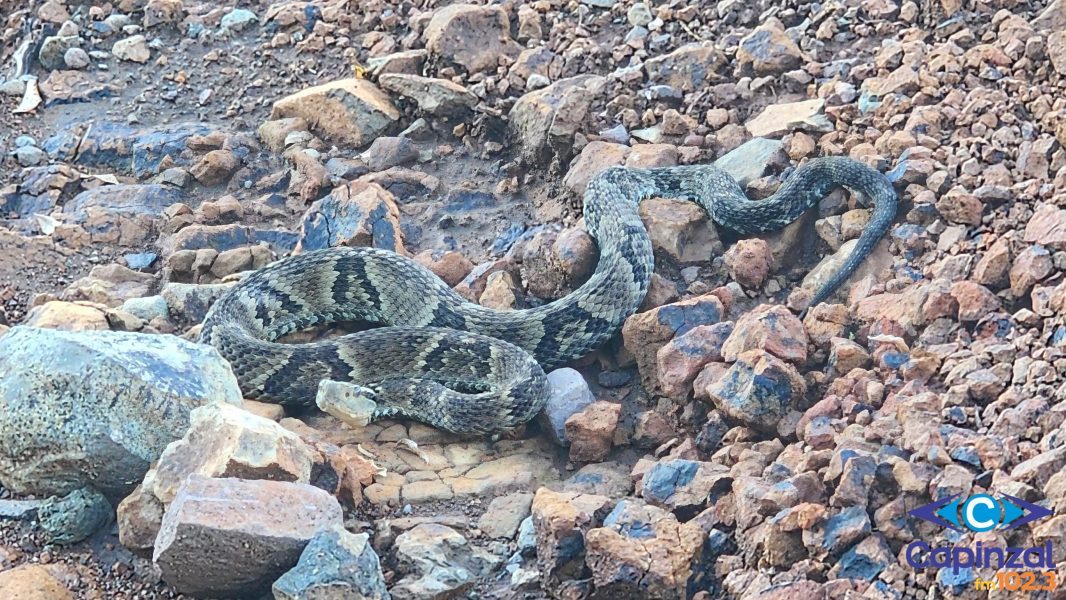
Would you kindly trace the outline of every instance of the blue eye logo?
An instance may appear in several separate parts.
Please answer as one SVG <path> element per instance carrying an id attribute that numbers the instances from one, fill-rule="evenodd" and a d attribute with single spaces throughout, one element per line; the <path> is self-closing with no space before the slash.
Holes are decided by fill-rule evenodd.
<path id="1" fill-rule="evenodd" d="M 1053 515 L 1051 510 L 1008 495 L 1003 495 L 999 498 L 986 494 L 978 494 L 965 499 L 959 494 L 918 507 L 908 513 L 913 516 L 931 523 L 958 531 L 986 532 L 996 529 L 1014 529 L 1029 522 Z"/>

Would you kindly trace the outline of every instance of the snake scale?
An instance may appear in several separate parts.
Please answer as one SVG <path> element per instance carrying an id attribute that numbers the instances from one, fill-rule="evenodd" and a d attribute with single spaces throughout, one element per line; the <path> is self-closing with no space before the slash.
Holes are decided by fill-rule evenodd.
<path id="1" fill-rule="evenodd" d="M 895 216 L 898 198 L 888 180 L 874 169 L 848 158 L 822 157 L 798 167 L 773 196 L 757 201 L 748 200 L 739 184 L 725 172 L 709 164 L 646 169 L 611 167 L 592 178 L 584 194 L 585 225 L 599 247 L 599 260 L 592 276 L 570 295 L 534 308 L 510 311 L 493 310 L 465 300 L 428 269 L 395 253 L 374 248 L 342 247 L 311 252 L 279 260 L 243 279 L 213 305 L 204 321 L 200 340 L 215 346 L 229 362 L 246 397 L 293 406 L 313 406 L 321 382 L 347 382 L 345 401 L 360 406 L 369 420 L 397 416 L 415 419 L 461 435 L 498 433 L 528 421 L 540 411 L 549 396 L 545 369 L 556 368 L 599 347 L 614 335 L 645 299 L 654 267 L 652 243 L 637 211 L 640 200 L 651 197 L 687 198 L 699 204 L 714 222 L 742 235 L 777 231 L 795 220 L 833 189 L 843 186 L 873 200 L 873 215 L 852 253 L 812 299 L 811 307 L 829 297 L 859 266 L 887 230 Z M 287 344 L 274 341 L 283 335 L 317 325 L 348 321 L 370 322 L 378 327 L 315 343 Z"/>

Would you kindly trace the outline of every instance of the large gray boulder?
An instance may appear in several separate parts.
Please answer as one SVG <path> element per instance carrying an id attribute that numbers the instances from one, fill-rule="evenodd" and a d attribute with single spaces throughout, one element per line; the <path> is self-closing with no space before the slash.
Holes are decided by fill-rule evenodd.
<path id="1" fill-rule="evenodd" d="M 0 483 L 17 494 L 63 495 L 84 487 L 96 488 L 114 502 L 129 493 L 169 443 L 181 437 L 189 426 L 189 413 L 193 408 L 217 401 L 240 405 L 241 393 L 226 361 L 210 346 L 195 344 L 174 336 L 101 331 L 70 332 L 19 326 L 0 337 Z"/>

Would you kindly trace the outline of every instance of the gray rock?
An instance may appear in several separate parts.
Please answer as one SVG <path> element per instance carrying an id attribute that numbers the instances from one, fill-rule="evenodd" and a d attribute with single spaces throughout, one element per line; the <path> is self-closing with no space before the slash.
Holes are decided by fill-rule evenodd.
<path id="1" fill-rule="evenodd" d="M 124 302 L 121 309 L 146 321 L 151 321 L 154 317 L 169 318 L 169 312 L 166 300 L 159 295 L 139 298 L 132 298 Z"/>
<path id="2" fill-rule="evenodd" d="M 219 479 L 193 475 L 185 482 L 166 511 L 155 545 L 153 560 L 159 567 L 164 580 L 179 592 L 196 597 L 255 597 L 268 592 L 273 581 L 297 564 L 304 549 L 318 533 L 342 526 L 342 510 L 337 500 L 326 491 L 306 484 L 263 480 Z"/>
<path id="3" fill-rule="evenodd" d="M 419 525 L 397 537 L 395 543 L 397 571 L 402 577 L 391 590 L 394 600 L 442 600 L 460 595 L 474 585 L 477 578 L 486 573 L 499 562 L 498 558 L 470 545 L 467 539 L 456 531 L 444 525 L 429 523 Z"/>
<path id="4" fill-rule="evenodd" d="M 547 374 L 550 393 L 549 398 L 542 413 L 538 416 L 538 420 L 554 442 L 564 446 L 568 445 L 565 434 L 565 422 L 571 416 L 579 412 L 596 400 L 582 374 L 571 368 L 560 368 Z"/>
<path id="5" fill-rule="evenodd" d="M 181 437 L 189 425 L 189 414 L 195 407 L 216 401 L 240 405 L 242 397 L 230 368 L 215 349 L 170 336 L 101 331 L 66 332 L 19 326 L 0 337 L 0 482 L 14 493 L 45 495 L 64 494 L 89 485 L 116 501 L 127 494 L 169 443 Z"/>
<path id="6" fill-rule="evenodd" d="M 31 136 L 27 135 L 20 135 L 15 139 L 14 143 L 16 148 L 20 148 L 30 146 L 36 146 L 37 142 L 35 138 Z"/>
<path id="7" fill-rule="evenodd" d="M 420 110 L 431 114 L 444 116 L 462 114 L 473 108 L 478 102 L 477 96 L 464 87 L 448 80 L 423 77 L 404 73 L 388 73 L 380 76 L 379 83 L 382 88 L 413 100 L 418 104 Z"/>
<path id="8" fill-rule="evenodd" d="M 185 199 L 185 194 L 180 190 L 172 187 L 154 184 L 137 185 L 131 184 L 120 184 L 103 186 L 84 191 L 73 198 L 65 207 L 64 211 L 73 214 L 79 223 L 89 219 L 89 209 L 94 208 L 116 215 L 129 216 L 139 214 L 157 216 L 170 205 L 181 202 Z"/>
<path id="9" fill-rule="evenodd" d="M 98 491 L 86 487 L 74 491 L 62 498 L 54 497 L 49 499 L 38 508 L 38 521 L 50 542 L 58 544 L 72 544 L 88 538 L 97 530 L 108 524 L 113 516 L 112 506 L 106 497 Z"/>
<path id="10" fill-rule="evenodd" d="M 79 47 L 75 47 L 73 48 L 69 48 L 64 54 L 63 59 L 66 66 L 71 69 L 80 70 L 89 66 L 91 61 L 87 52 Z"/>
<path id="11" fill-rule="evenodd" d="M 478 526 L 488 537 L 512 539 L 518 530 L 522 521 L 530 515 L 530 508 L 533 497 L 532 493 L 520 492 L 494 498 L 487 509 L 478 522 Z"/>
<path id="12" fill-rule="evenodd" d="M 339 526 L 319 533 L 309 542 L 301 555 L 297 566 L 286 573 L 273 584 L 274 600 L 301 600 L 313 598 L 317 600 L 342 600 L 353 598 L 372 600 L 387 600 L 391 597 L 386 588 L 378 556 L 368 542 L 368 534 L 352 534 Z"/>
<path id="13" fill-rule="evenodd" d="M 523 160 L 547 162 L 556 156 L 564 166 L 573 154 L 573 139 L 584 119 L 593 100 L 603 92 L 606 78 L 595 75 L 581 75 L 560 80 L 544 88 L 526 93 L 515 104 L 510 113 L 509 118 L 521 141 Z"/>
<path id="14" fill-rule="evenodd" d="M 763 176 L 768 166 L 774 162 L 774 155 L 783 150 L 782 141 L 762 138 L 755 138 L 746 142 L 715 161 L 714 165 L 730 174 L 743 187 L 748 183 Z"/>
<path id="15" fill-rule="evenodd" d="M 43 40 L 38 56 L 38 58 L 42 66 L 49 70 L 57 70 L 65 67 L 64 57 L 68 50 L 79 46 L 81 42 L 80 37 L 76 35 L 62 36 L 57 35 L 47 37 Z"/>
<path id="16" fill-rule="evenodd" d="M 241 31 L 250 24 L 257 22 L 258 18 L 255 13 L 249 10 L 237 8 L 232 10 L 221 18 L 220 24 L 222 29 L 237 31 Z"/>
<path id="17" fill-rule="evenodd" d="M 15 157 L 19 164 L 24 167 L 31 167 L 46 164 L 48 161 L 48 154 L 39 148 L 32 146 L 23 146 L 16 149 L 14 152 Z"/>

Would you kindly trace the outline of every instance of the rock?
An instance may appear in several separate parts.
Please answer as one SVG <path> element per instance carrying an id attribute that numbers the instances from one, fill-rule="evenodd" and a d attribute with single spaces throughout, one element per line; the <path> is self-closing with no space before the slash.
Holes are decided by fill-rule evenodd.
<path id="1" fill-rule="evenodd" d="M 981 223 L 984 206 L 980 200 L 960 188 L 953 188 L 936 201 L 936 210 L 950 222 L 977 226 Z"/>
<path id="2" fill-rule="evenodd" d="M 141 273 L 114 263 L 93 267 L 88 276 L 75 281 L 60 294 L 61 299 L 67 301 L 87 301 L 111 307 L 116 307 L 129 300 L 145 297 L 155 282 L 155 277 L 147 273 Z"/>
<path id="3" fill-rule="evenodd" d="M 190 428 L 183 438 L 169 444 L 158 460 L 150 490 L 165 506 L 170 503 L 185 479 L 194 473 L 208 477 L 251 479 L 263 479 L 304 483 L 309 481 L 314 456 L 312 450 L 296 435 L 269 419 L 257 416 L 238 407 L 225 404 L 211 404 L 193 410 L 190 415 Z"/>
<path id="4" fill-rule="evenodd" d="M 674 199 L 654 198 L 642 202 L 638 208 L 640 217 L 648 231 L 654 249 L 664 253 L 680 264 L 701 263 L 721 253 L 722 246 L 715 228 L 704 210 L 690 201 Z"/>
<path id="5" fill-rule="evenodd" d="M 1056 207 L 1050 204 L 1042 204 L 1037 209 L 1026 225 L 1023 236 L 1023 240 L 1028 243 L 1038 243 L 1053 250 L 1066 250 L 1066 209 Z"/>
<path id="6" fill-rule="evenodd" d="M 301 117 L 328 138 L 354 146 L 361 146 L 384 133 L 400 118 L 400 114 L 386 94 L 367 80 L 350 77 L 306 89 L 276 101 L 273 105 L 271 120 L 292 117 Z"/>
<path id="7" fill-rule="evenodd" d="M 555 443 L 564 446 L 569 444 L 566 433 L 565 424 L 570 417 L 580 412 L 593 403 L 595 399 L 587 383 L 580 373 L 571 368 L 565 367 L 551 371 L 547 375 L 549 390 L 549 398 L 542 413 L 538 417 L 538 421 Z"/>
<path id="8" fill-rule="evenodd" d="M 824 99 L 813 99 L 804 101 L 769 105 L 744 125 L 753 137 L 778 137 L 786 133 L 798 130 L 818 132 L 823 133 L 833 131 L 834 126 L 823 113 Z"/>
<path id="9" fill-rule="evenodd" d="M 38 59 L 44 68 L 50 70 L 55 70 L 62 69 L 65 65 L 64 59 L 66 52 L 81 45 L 81 38 L 77 35 L 55 35 L 45 37 L 41 44 L 38 54 Z"/>
<path id="10" fill-rule="evenodd" d="M 639 414 L 634 428 L 633 441 L 640 448 L 655 448 L 667 442 L 677 435 L 677 431 L 665 416 L 654 410 L 648 410 Z"/>
<path id="11" fill-rule="evenodd" d="M 1029 293 L 1032 288 L 1039 282 L 1050 276 L 1054 268 L 1054 264 L 1050 252 L 1044 247 L 1040 245 L 1034 245 L 1025 249 L 1018 255 L 1010 266 L 1009 272 L 1010 290 L 1015 297 L 1021 297 Z"/>
<path id="12" fill-rule="evenodd" d="M 208 596 L 245 596 L 264 592 L 283 573 L 296 565 L 308 542 L 321 532 L 342 526 L 342 509 L 335 499 L 323 490 L 304 484 L 261 480 L 213 479 L 193 475 L 180 488 L 165 514 L 153 555 L 165 581 L 182 594 Z"/>
<path id="13" fill-rule="evenodd" d="M 687 44 L 667 54 L 648 58 L 644 63 L 649 81 L 662 85 L 666 85 L 684 92 L 690 92 L 701 89 L 718 79 L 717 71 L 727 64 L 726 58 L 722 52 L 714 48 L 712 44 L 705 43 L 701 44 Z"/>
<path id="14" fill-rule="evenodd" d="M 365 533 L 353 534 L 338 526 L 318 532 L 303 550 L 296 567 L 282 575 L 272 586 L 273 596 L 276 600 L 330 599 L 357 598 L 368 600 L 386 600 L 390 599 L 378 556 L 369 542 L 369 536 Z"/>
<path id="15" fill-rule="evenodd" d="M 24 564 L 17 567 L 0 571 L 0 597 L 13 600 L 74 600 L 74 596 L 44 565 L 36 564 Z"/>
<path id="16" fill-rule="evenodd" d="M 145 28 L 150 28 L 164 24 L 175 24 L 180 22 L 184 18 L 185 13 L 182 0 L 148 0 L 144 7 L 144 17 L 142 23 Z"/>
<path id="17" fill-rule="evenodd" d="M 666 459 L 657 463 L 644 475 L 641 486 L 641 494 L 647 502 L 670 510 L 682 520 L 689 520 L 703 509 L 713 493 L 723 494 L 728 492 L 732 482 L 728 468 L 716 464 L 682 459 Z"/>
<path id="18" fill-rule="evenodd" d="M 7 489 L 20 494 L 62 494 L 90 485 L 116 501 L 126 495 L 167 445 L 187 430 L 191 410 L 212 401 L 239 404 L 242 397 L 230 368 L 213 347 L 190 343 L 174 336 L 155 336 L 113 332 L 72 332 L 16 327 L 0 338 L 0 478 Z"/>
<path id="19" fill-rule="evenodd" d="M 274 153 L 280 153 L 285 149 L 288 136 L 295 132 L 306 132 L 310 128 L 307 120 L 301 117 L 292 117 L 265 121 L 257 129 L 258 138 Z"/>
<path id="20" fill-rule="evenodd" d="M 149 60 L 150 54 L 146 38 L 142 35 L 135 35 L 119 41 L 114 44 L 112 48 L 112 54 L 120 60 L 135 62 L 143 64 Z"/>
<path id="21" fill-rule="evenodd" d="M 510 36 L 510 22 L 504 8 L 497 6 L 478 6 L 467 4 L 454 4 L 434 11 L 424 31 L 425 47 L 431 53 L 462 67 L 472 74 L 495 67 L 500 56 L 516 57 L 522 49 Z"/>
<path id="22" fill-rule="evenodd" d="M 565 430 L 566 440 L 570 442 L 570 460 L 574 462 L 600 462 L 606 459 L 610 452 L 621 411 L 621 404 L 603 401 L 597 401 L 584 408 L 581 412 L 571 415 L 565 422 Z"/>
<path id="23" fill-rule="evenodd" d="M 401 577 L 390 590 L 392 598 L 396 600 L 440 600 L 460 595 L 473 586 L 477 578 L 487 573 L 499 560 L 483 550 L 471 546 L 467 539 L 455 530 L 441 524 L 423 523 L 397 536 L 394 546 L 396 557 L 396 571 Z"/>
<path id="24" fill-rule="evenodd" d="M 804 59 L 804 55 L 794 41 L 776 24 L 766 24 L 757 28 L 741 40 L 736 57 L 740 71 L 745 74 L 764 75 L 777 75 L 800 67 Z"/>
<path id="25" fill-rule="evenodd" d="M 111 522 L 113 514 L 111 503 L 102 493 L 90 488 L 79 488 L 63 497 L 52 497 L 41 504 L 37 509 L 38 525 L 50 543 L 59 544 L 71 544 L 87 539 L 95 532 Z"/>
<path id="26" fill-rule="evenodd" d="M 951 295 L 957 300 L 959 308 L 957 317 L 962 321 L 977 321 L 998 310 L 1001 304 L 999 299 L 987 288 L 977 283 L 970 281 L 959 281 L 951 286 Z"/>
<path id="27" fill-rule="evenodd" d="M 737 321 L 732 333 L 726 341 L 721 350 L 722 356 L 726 361 L 736 361 L 741 353 L 754 349 L 764 350 L 777 357 L 798 364 L 804 363 L 807 358 L 807 348 L 808 338 L 802 322 L 785 307 L 778 305 L 761 305 L 755 309 L 746 313 Z"/>
<path id="28" fill-rule="evenodd" d="M 240 31 L 244 29 L 250 24 L 258 22 L 258 18 L 254 12 L 246 9 L 234 8 L 225 14 L 220 21 L 220 26 L 223 30 Z"/>
<path id="29" fill-rule="evenodd" d="M 831 578 L 837 578 L 872 581 L 895 561 L 895 556 L 884 536 L 876 533 L 867 537 L 845 552 L 829 572 Z"/>
<path id="30" fill-rule="evenodd" d="M 403 244 L 403 234 L 399 219 L 399 209 L 392 194 L 378 184 L 356 181 L 336 188 L 327 197 L 312 204 L 302 219 L 295 254 L 344 245 L 383 248 L 402 254 L 407 254 Z"/>
<path id="31" fill-rule="evenodd" d="M 682 600 L 689 597 L 688 593 L 699 576 L 701 556 L 705 534 L 695 522 L 680 523 L 673 514 L 662 509 L 634 500 L 620 501 L 604 520 L 603 527 L 591 529 L 586 535 L 586 561 L 591 571 L 597 595 L 605 597 L 659 598 L 665 600 Z"/>
<path id="32" fill-rule="evenodd" d="M 462 253 L 455 251 L 427 250 L 414 256 L 413 260 L 428 268 L 451 288 L 457 285 L 474 269 L 473 263 Z"/>
<path id="33" fill-rule="evenodd" d="M 782 141 L 760 138 L 754 138 L 740 145 L 715 161 L 714 166 L 723 170 L 733 177 L 742 188 L 752 181 L 763 177 L 768 166 L 774 162 L 774 158 L 784 151 Z"/>
<path id="34" fill-rule="evenodd" d="M 597 175 L 609 167 L 622 165 L 631 151 L 629 147 L 624 145 L 596 140 L 589 143 L 583 148 L 579 156 L 572 163 L 563 181 L 563 185 L 573 193 L 579 195 L 584 194 L 587 184 Z"/>
<path id="35" fill-rule="evenodd" d="M 856 239 L 844 242 L 838 250 L 822 259 L 804 278 L 801 287 L 813 293 L 822 288 L 827 281 L 837 272 L 854 250 L 858 243 Z M 867 257 L 856 271 L 848 280 L 856 282 L 871 276 L 875 277 L 892 266 L 893 256 L 888 250 L 888 244 L 885 240 L 877 245 L 872 253 Z M 847 290 L 847 282 L 841 288 Z"/>
<path id="36" fill-rule="evenodd" d="M 88 59 L 88 54 L 80 48 L 71 48 L 63 53 L 63 64 L 69 69 L 83 69 L 92 63 Z"/>
<path id="37" fill-rule="evenodd" d="M 733 330 L 733 323 L 725 322 L 712 325 L 699 325 L 676 337 L 660 348 L 656 355 L 657 378 L 664 396 L 683 400 L 692 389 L 692 382 L 708 363 L 722 361 L 722 346 Z"/>
<path id="38" fill-rule="evenodd" d="M 645 389 L 654 393 L 659 392 L 658 369 L 658 351 L 673 338 L 701 325 L 713 325 L 720 322 L 725 311 L 720 299 L 710 293 L 698 297 L 658 307 L 648 311 L 631 316 L 624 322 L 622 330 L 624 348 L 635 358 Z"/>
<path id="39" fill-rule="evenodd" d="M 608 497 L 570 492 L 557 492 L 541 487 L 535 494 L 531 508 L 536 541 L 537 559 L 543 588 L 548 591 L 557 589 L 564 583 L 580 577 L 584 568 L 585 548 L 584 537 L 586 532 L 601 525 L 603 519 L 614 505 Z"/>
<path id="40" fill-rule="evenodd" d="M 512 310 L 523 307 L 523 294 L 520 286 L 513 276 L 507 271 L 497 271 L 490 274 L 486 281 L 485 290 L 478 299 L 478 303 L 485 307 L 500 310 Z"/>
<path id="41" fill-rule="evenodd" d="M 758 238 L 740 240 L 727 251 L 724 256 L 725 264 L 734 280 L 747 288 L 759 288 L 766 279 L 773 265 L 774 260 L 769 246 L 765 240 Z"/>
<path id="42" fill-rule="evenodd" d="M 590 105 L 603 91 L 606 81 L 604 77 L 596 75 L 581 75 L 560 80 L 539 90 L 528 92 L 519 98 L 510 111 L 509 120 L 521 142 L 523 159 L 531 163 L 546 162 L 557 156 L 559 161 L 564 164 L 572 157 L 574 136 L 583 124 Z M 587 181 L 595 174 L 589 174 Z"/>
<path id="43" fill-rule="evenodd" d="M 829 364 L 838 374 L 848 374 L 852 369 L 867 367 L 870 361 L 870 354 L 862 346 L 851 340 L 834 336 L 830 342 Z"/>
<path id="44" fill-rule="evenodd" d="M 731 418 L 751 427 L 766 431 L 775 431 L 779 421 L 784 418 L 795 402 L 805 394 L 806 388 L 804 381 L 794 367 L 762 349 L 755 349 L 739 354 L 736 362 L 725 374 L 706 389 L 706 393 L 720 410 Z"/>
<path id="45" fill-rule="evenodd" d="M 1000 238 L 984 253 L 974 268 L 973 280 L 980 284 L 987 286 L 1000 287 L 1007 279 L 1011 263 L 1011 254 L 1009 241 L 1005 238 Z"/>
<path id="46" fill-rule="evenodd" d="M 530 514 L 533 494 L 523 492 L 519 492 L 495 498 L 490 502 L 486 512 L 479 518 L 478 527 L 483 533 L 491 538 L 497 538 L 514 539 L 520 525 Z"/>
<path id="47" fill-rule="evenodd" d="M 381 75 L 378 80 L 379 85 L 386 90 L 415 101 L 422 112 L 440 116 L 459 116 L 474 108 L 478 102 L 478 97 L 465 87 L 448 80 L 424 77 L 403 73 L 387 73 Z"/>
<path id="48" fill-rule="evenodd" d="M 382 171 L 386 169 L 411 163 L 418 159 L 418 150 L 410 139 L 403 137 L 382 136 L 374 139 L 369 149 L 362 154 L 361 158 L 371 171 Z"/>
<path id="49" fill-rule="evenodd" d="M 103 310 L 104 306 L 83 302 L 49 301 L 31 309 L 26 318 L 25 325 L 33 327 L 52 329 L 63 331 L 105 331 L 111 328 L 106 314 Z"/>
<path id="50" fill-rule="evenodd" d="M 190 170 L 190 174 L 202 185 L 211 186 L 225 183 L 241 165 L 240 159 L 233 152 L 226 150 L 213 150 L 206 153 Z"/>
<path id="51" fill-rule="evenodd" d="M 540 298 L 551 299 L 562 297 L 583 283 L 595 268 L 597 257 L 596 243 L 588 233 L 580 229 L 570 228 L 557 232 L 553 229 L 546 228 L 536 232 L 528 242 L 521 249 L 521 263 L 520 274 L 530 294 Z"/>

